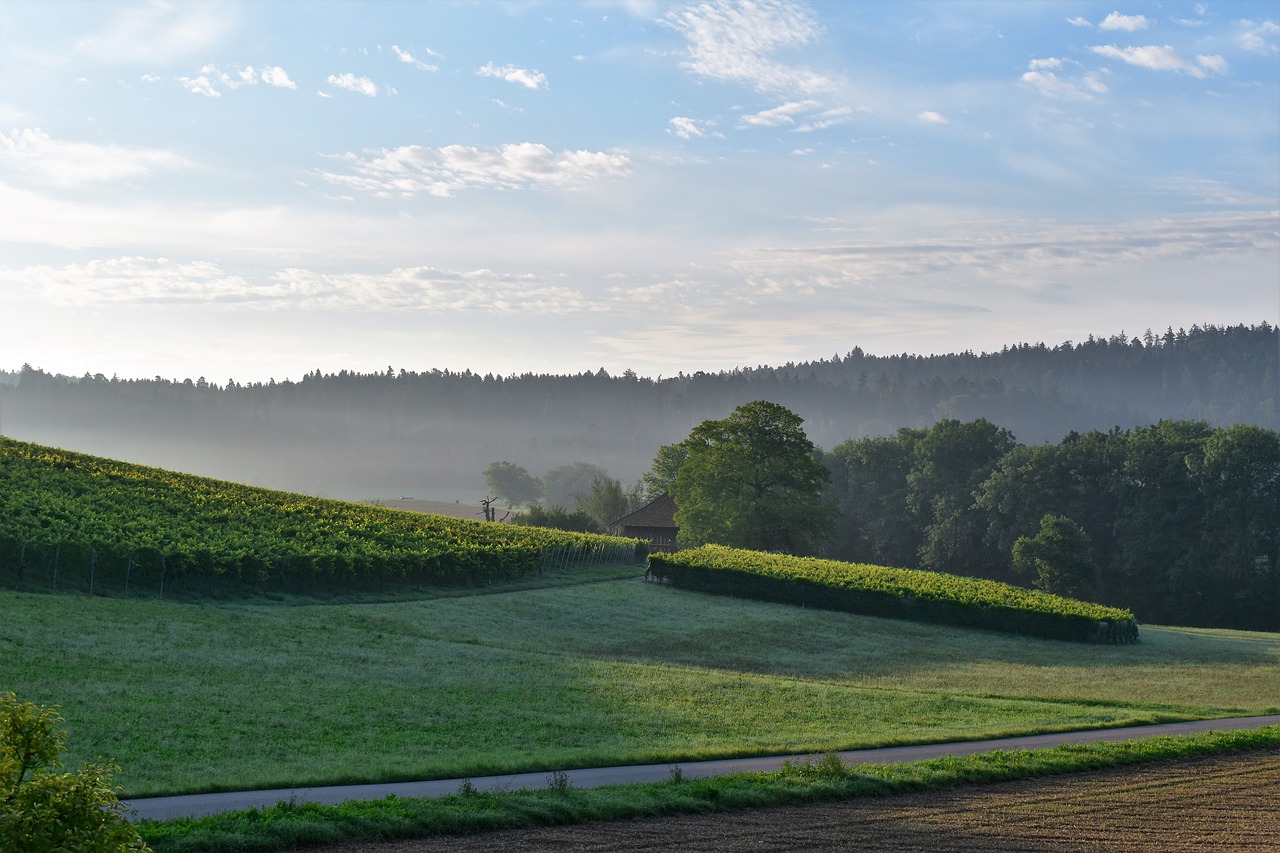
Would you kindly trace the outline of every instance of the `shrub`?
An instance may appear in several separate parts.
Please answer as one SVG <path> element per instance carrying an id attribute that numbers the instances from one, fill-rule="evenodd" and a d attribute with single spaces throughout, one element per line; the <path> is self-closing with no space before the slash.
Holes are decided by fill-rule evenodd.
<path id="1" fill-rule="evenodd" d="M 132 825 L 125 818 L 110 776 L 120 768 L 112 764 L 92 763 L 76 773 L 61 773 L 59 756 L 67 738 L 56 709 L 19 701 L 14 693 L 0 694 L 0 850 L 39 853 L 72 850 L 93 853 L 149 850 Z"/>

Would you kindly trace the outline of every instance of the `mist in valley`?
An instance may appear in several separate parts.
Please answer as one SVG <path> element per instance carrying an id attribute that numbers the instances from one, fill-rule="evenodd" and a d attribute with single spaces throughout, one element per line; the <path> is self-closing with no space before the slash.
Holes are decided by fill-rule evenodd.
<path id="1" fill-rule="evenodd" d="M 258 486 L 348 500 L 399 498 L 472 502 L 485 495 L 484 469 L 495 460 L 512 461 L 536 476 L 578 460 L 596 465 L 627 485 L 647 471 L 659 446 L 683 440 L 694 426 L 756 399 L 780 403 L 802 416 L 810 439 L 826 451 L 847 439 L 891 434 L 901 427 L 924 428 L 943 419 L 985 419 L 1010 430 L 1024 445 L 1059 441 L 1066 433 L 1142 426 L 1164 418 L 1203 420 L 1215 426 L 1245 423 L 1280 429 L 1276 405 L 1277 329 L 1265 323 L 1257 326 L 1201 327 L 1133 338 L 1120 335 L 1078 343 L 1013 345 L 993 354 L 872 356 L 858 349 L 818 361 L 656 379 L 601 371 L 569 375 L 496 376 L 443 370 L 316 373 L 283 382 L 213 384 L 201 378 L 120 379 L 100 373 L 73 377 L 51 374 L 30 365 L 0 374 L 0 433 L 16 439 Z"/>

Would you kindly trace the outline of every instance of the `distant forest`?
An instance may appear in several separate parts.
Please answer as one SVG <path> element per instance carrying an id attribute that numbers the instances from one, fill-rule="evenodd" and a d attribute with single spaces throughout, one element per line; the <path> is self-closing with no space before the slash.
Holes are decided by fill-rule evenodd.
<path id="1" fill-rule="evenodd" d="M 683 440 L 694 426 L 756 399 L 779 403 L 803 417 L 809 439 L 826 451 L 848 440 L 893 435 L 901 428 L 924 429 L 944 419 L 986 419 L 1028 445 L 1059 442 L 1069 433 L 1146 426 L 1164 419 L 1199 420 L 1220 427 L 1246 423 L 1280 430 L 1277 402 L 1280 339 L 1276 328 L 1265 322 L 1256 326 L 1207 326 L 1057 344 L 1017 344 L 992 353 L 875 356 L 857 348 L 829 360 L 653 378 L 599 371 L 570 375 L 480 375 L 467 370 L 308 373 L 299 380 L 246 383 L 205 379 L 122 379 L 100 373 L 71 378 L 26 365 L 13 372 L 0 371 L 0 434 L 74 450 L 257 485 L 348 499 L 395 497 L 387 491 L 432 488 L 466 497 L 484 490 L 483 470 L 496 459 L 517 463 L 536 475 L 577 460 L 594 464 L 626 483 L 647 471 L 659 446 Z"/>

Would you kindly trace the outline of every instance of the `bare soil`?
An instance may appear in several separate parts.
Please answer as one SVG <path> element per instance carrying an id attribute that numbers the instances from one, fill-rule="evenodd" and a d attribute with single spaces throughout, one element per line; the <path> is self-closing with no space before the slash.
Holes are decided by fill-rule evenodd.
<path id="1" fill-rule="evenodd" d="M 1050 778 L 973 786 L 878 798 L 862 798 L 810 805 L 754 809 L 718 815 L 665 817 L 491 833 L 468 836 L 322 847 L 322 853 L 441 853 L 445 851 L 646 851 L 799 850 L 916 851 L 934 853 L 993 851 L 1162 851 L 1280 851 L 1280 749 L 1239 756 L 1216 757 L 1187 762 L 1147 765 Z"/>

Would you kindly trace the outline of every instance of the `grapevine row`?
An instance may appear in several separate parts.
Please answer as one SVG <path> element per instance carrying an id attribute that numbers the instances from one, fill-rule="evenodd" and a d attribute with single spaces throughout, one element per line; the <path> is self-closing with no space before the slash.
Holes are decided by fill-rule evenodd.
<path id="1" fill-rule="evenodd" d="M 911 619 L 1078 641 L 1117 643 L 1136 642 L 1138 628 L 1131 611 L 1075 600 L 997 582 L 919 570 L 900 569 L 732 549 L 719 546 L 705 546 L 695 549 L 649 556 L 649 576 L 679 587 L 720 594 L 887 617 Z"/>
<path id="2" fill-rule="evenodd" d="M 571 568 L 586 563 L 630 563 L 644 558 L 643 545 L 635 540 L 418 514 L 262 489 L 141 466 L 0 438 L 0 587 L 79 589 L 92 592 L 194 590 L 249 584 L 287 589 L 370 588 L 386 584 L 473 584 Z"/>

